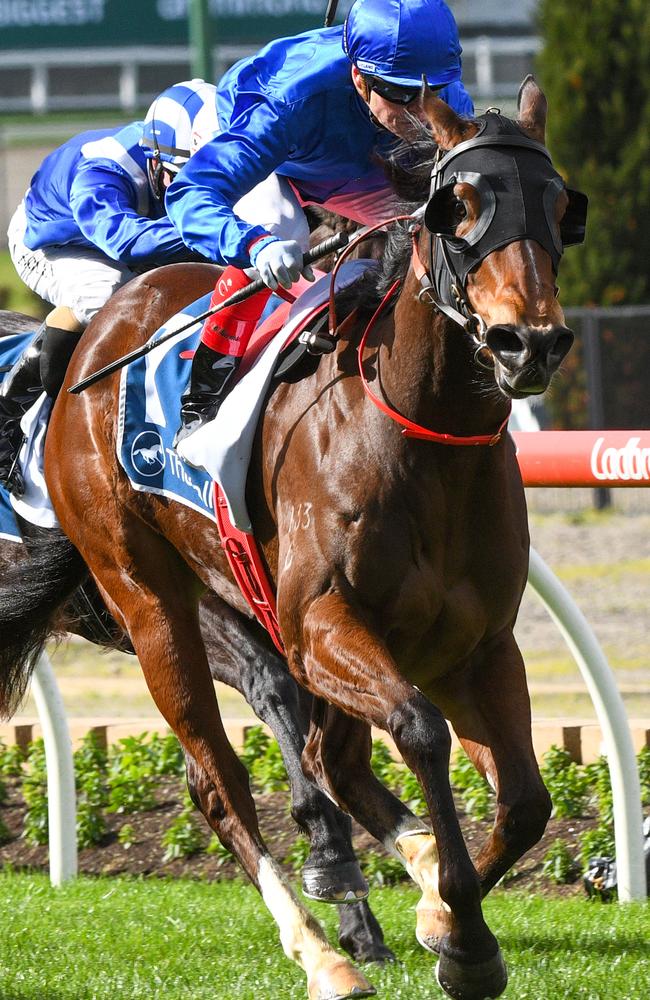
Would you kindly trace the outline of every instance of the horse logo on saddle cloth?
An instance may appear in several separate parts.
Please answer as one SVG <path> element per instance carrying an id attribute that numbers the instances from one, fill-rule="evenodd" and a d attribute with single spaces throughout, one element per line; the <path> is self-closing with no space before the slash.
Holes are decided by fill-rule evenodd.
<path id="1" fill-rule="evenodd" d="M 269 387 L 281 361 L 282 352 L 326 311 L 330 288 L 330 275 L 323 275 L 314 285 L 301 280 L 298 299 L 291 304 L 274 296 L 249 345 L 238 378 L 213 419 L 173 448 L 173 440 L 178 425 L 180 396 L 187 383 L 192 357 L 200 338 L 201 323 L 167 339 L 165 343 L 122 369 L 119 395 L 117 451 L 119 461 L 134 490 L 162 495 L 192 508 L 217 523 L 229 557 L 233 546 L 238 555 L 231 562 L 239 583 L 254 611 L 278 643 L 272 592 L 252 534 L 252 527 L 245 499 L 246 480 L 256 430 Z M 48 497 L 43 474 L 44 440 L 52 401 L 44 393 L 22 419 L 26 439 L 19 456 L 25 483 L 24 495 L 10 497 L 11 507 L 25 520 L 43 527 L 53 527 L 57 520 Z M 209 294 L 185 307 L 152 336 L 153 341 L 201 315 L 209 307 Z M 345 261 L 336 276 L 337 292 L 358 280 L 368 267 L 377 266 L 372 260 Z M 14 353 L 25 348 L 34 334 L 20 335 L 20 345 L 14 344 L 15 337 L 5 339 Z M 20 537 L 6 501 L 7 532 L 18 541 Z"/>

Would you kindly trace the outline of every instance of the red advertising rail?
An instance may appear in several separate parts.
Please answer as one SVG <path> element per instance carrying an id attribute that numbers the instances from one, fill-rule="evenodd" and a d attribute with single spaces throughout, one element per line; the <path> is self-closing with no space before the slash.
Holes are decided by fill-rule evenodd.
<path id="1" fill-rule="evenodd" d="M 525 486 L 582 487 L 635 487 L 650 486 L 650 430 L 619 431 L 608 430 L 604 431 L 560 431 L 514 432 L 512 436 L 517 448 L 517 457 Z"/>

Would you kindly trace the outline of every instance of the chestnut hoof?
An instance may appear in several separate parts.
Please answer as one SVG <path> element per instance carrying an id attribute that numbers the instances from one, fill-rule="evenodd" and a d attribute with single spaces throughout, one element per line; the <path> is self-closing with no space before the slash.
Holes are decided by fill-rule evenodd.
<path id="1" fill-rule="evenodd" d="M 432 953 L 439 954 L 441 941 L 451 928 L 447 912 L 433 909 L 418 908 L 416 912 L 416 938 L 422 947 Z"/>
<path id="2" fill-rule="evenodd" d="M 499 997 L 505 989 L 508 981 L 507 969 L 499 949 L 493 958 L 485 962 L 474 964 L 462 963 L 442 953 L 436 966 L 436 978 L 442 989 L 454 1000 L 486 1000 Z"/>
<path id="3" fill-rule="evenodd" d="M 312 900 L 339 905 L 366 899 L 369 893 L 369 887 L 356 861 L 319 868 L 315 867 L 304 868 L 302 874 L 302 889 L 305 896 Z"/>
<path id="4" fill-rule="evenodd" d="M 346 998 L 358 998 L 374 996 L 376 991 L 366 978 L 348 962 L 342 960 L 334 965 L 320 970 L 310 979 L 308 987 L 309 1000 L 346 1000 Z"/>

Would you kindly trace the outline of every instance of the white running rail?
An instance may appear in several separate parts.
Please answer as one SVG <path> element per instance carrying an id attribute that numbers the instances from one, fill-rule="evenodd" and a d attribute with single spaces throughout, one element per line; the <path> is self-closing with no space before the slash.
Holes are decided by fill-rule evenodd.
<path id="1" fill-rule="evenodd" d="M 54 887 L 77 875 L 76 803 L 74 769 L 71 740 L 64 706 L 48 656 L 44 651 L 39 658 L 32 677 L 32 691 L 36 704 L 44 738 L 47 772 L 50 880 Z"/>

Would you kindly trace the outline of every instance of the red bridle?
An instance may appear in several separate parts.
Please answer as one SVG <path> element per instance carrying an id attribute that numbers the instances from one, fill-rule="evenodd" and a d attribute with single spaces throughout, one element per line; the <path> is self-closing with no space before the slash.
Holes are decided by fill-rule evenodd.
<path id="1" fill-rule="evenodd" d="M 396 281 L 386 294 L 368 323 L 358 348 L 358 367 L 364 391 L 373 404 L 403 428 L 402 433 L 405 437 L 446 445 L 461 446 L 492 446 L 498 443 L 510 417 L 510 405 L 507 415 L 494 433 L 469 436 L 461 436 L 435 431 L 424 427 L 410 420 L 392 407 L 373 392 L 365 376 L 363 369 L 363 352 L 369 335 L 384 310 L 389 304 L 400 287 L 400 281 Z M 396 221 L 410 220 L 415 224 L 412 230 L 413 242 L 412 267 L 421 285 L 427 272 L 419 256 L 416 236 L 420 226 L 412 216 L 401 215 L 392 218 L 364 231 L 363 236 L 351 241 L 339 257 L 332 271 L 330 290 L 329 317 L 329 331 L 331 336 L 336 336 L 337 324 L 334 289 L 337 272 L 343 260 L 358 244 L 375 232 Z"/>

